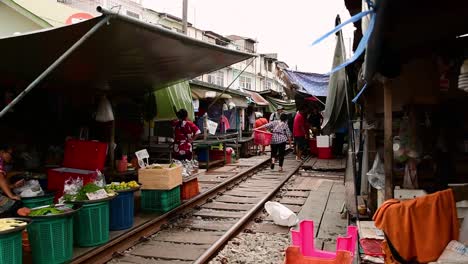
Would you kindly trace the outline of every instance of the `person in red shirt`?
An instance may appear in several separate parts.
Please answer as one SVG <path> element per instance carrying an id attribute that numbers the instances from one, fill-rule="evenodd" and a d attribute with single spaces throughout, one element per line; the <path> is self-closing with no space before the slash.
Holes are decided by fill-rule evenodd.
<path id="1" fill-rule="evenodd" d="M 308 126 L 306 122 L 306 111 L 302 109 L 302 110 L 298 111 L 294 119 L 293 130 L 293 134 L 295 142 L 296 148 L 296 160 L 301 162 L 302 158 L 302 154 L 305 149 L 307 145 L 307 141 L 306 140 L 308 137 Z"/>
<path id="2" fill-rule="evenodd" d="M 192 160 L 193 156 L 192 149 L 192 143 L 198 136 L 201 132 L 199 128 L 191 121 L 188 120 L 188 113 L 185 109 L 181 109 L 176 113 L 178 120 L 173 121 L 174 133 L 174 141 L 173 154 L 175 159 L 180 160 Z"/>
<path id="3" fill-rule="evenodd" d="M 255 114 L 257 118 L 256 122 L 255 120 L 254 129 L 255 129 L 259 128 L 260 129 L 258 130 L 266 131 L 266 128 L 261 128 L 259 127 L 261 127 L 267 124 L 268 124 L 268 120 L 265 118 L 264 118 L 262 113 L 259 112 L 255 113 Z M 265 154 L 265 150 L 266 146 L 262 145 L 261 148 L 260 155 Z"/>

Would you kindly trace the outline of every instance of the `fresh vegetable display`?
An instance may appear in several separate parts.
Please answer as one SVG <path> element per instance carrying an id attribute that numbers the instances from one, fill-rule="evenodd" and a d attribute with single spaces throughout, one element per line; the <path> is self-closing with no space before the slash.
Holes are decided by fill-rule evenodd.
<path id="1" fill-rule="evenodd" d="M 77 193 L 75 195 L 69 194 L 65 194 L 64 197 L 65 201 L 84 201 L 89 200 L 87 194 L 96 192 L 103 189 L 106 191 L 108 196 L 113 196 L 116 194 L 113 190 L 105 188 L 102 188 L 93 183 L 88 183 L 79 189 Z"/>
<path id="2" fill-rule="evenodd" d="M 31 210 L 31 211 L 29 214 L 29 216 L 41 216 L 52 215 L 61 214 L 65 212 L 52 206 L 50 206 L 48 207 L 36 209 Z"/>
<path id="3" fill-rule="evenodd" d="M 27 223 L 23 221 L 12 219 L 0 219 L 0 231 L 5 231 L 13 229 L 20 226 L 24 226 L 28 224 Z"/>
<path id="4" fill-rule="evenodd" d="M 125 190 L 134 189 L 139 187 L 139 184 L 135 181 L 131 181 L 127 183 L 125 182 L 119 182 L 121 183 L 114 182 L 106 186 L 106 191 L 118 191 Z"/>

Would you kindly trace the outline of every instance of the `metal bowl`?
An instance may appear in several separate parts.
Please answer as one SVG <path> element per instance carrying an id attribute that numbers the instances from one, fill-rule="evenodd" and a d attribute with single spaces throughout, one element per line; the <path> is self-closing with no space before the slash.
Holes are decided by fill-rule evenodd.
<path id="1" fill-rule="evenodd" d="M 32 222 L 31 219 L 20 217 L 13 217 L 9 218 L 1 218 L 3 219 L 12 220 L 16 220 L 26 222 L 26 225 L 22 226 L 18 226 L 8 230 L 2 231 L 0 231 L 0 235 L 4 235 L 16 232 L 20 232 L 23 230 Z"/>

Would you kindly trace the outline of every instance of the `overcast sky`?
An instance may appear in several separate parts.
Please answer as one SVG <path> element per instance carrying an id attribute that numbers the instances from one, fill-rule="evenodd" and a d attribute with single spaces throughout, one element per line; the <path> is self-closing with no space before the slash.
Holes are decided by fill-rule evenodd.
<path id="1" fill-rule="evenodd" d="M 278 53 L 279 59 L 285 61 L 291 68 L 309 72 L 325 73 L 330 71 L 335 43 L 335 35 L 330 36 L 327 40 L 315 46 L 309 46 L 313 41 L 334 27 L 335 16 L 339 14 L 343 22 L 350 17 L 344 5 L 344 0 L 328 0 L 324 1 L 310 0 L 291 0 L 287 1 L 271 0 L 189 0 L 188 19 L 194 26 L 203 30 L 210 30 L 223 35 L 229 35 L 233 34 L 252 38 L 258 41 L 258 53 Z M 156 11 L 169 13 L 177 16 L 182 17 L 182 0 L 143 0 L 144 5 Z M 345 31 L 345 41 L 347 46 L 351 41 L 353 27 L 349 26 Z"/>

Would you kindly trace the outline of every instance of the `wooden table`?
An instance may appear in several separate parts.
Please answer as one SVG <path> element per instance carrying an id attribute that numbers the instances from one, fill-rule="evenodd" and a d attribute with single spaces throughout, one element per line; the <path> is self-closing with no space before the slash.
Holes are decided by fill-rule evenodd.
<path id="1" fill-rule="evenodd" d="M 144 147 L 148 152 L 150 156 L 150 162 L 153 163 L 164 163 L 168 164 L 171 162 L 172 158 L 172 148 L 171 143 L 159 143 L 157 144 L 151 144 L 150 146 L 146 145 L 141 146 L 142 150 Z"/>
<path id="2" fill-rule="evenodd" d="M 207 171 L 211 167 L 217 164 L 225 164 L 226 160 L 226 143 L 232 142 L 236 143 L 237 139 L 222 139 L 216 140 L 211 139 L 207 140 L 197 140 L 193 142 L 193 150 L 202 151 L 206 151 L 206 155 L 207 159 L 206 162 L 199 162 L 199 166 L 200 168 L 204 167 Z M 224 159 L 222 160 L 218 160 L 210 161 L 210 150 L 212 146 L 216 146 L 222 144 L 222 148 L 224 153 Z"/>

